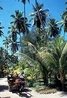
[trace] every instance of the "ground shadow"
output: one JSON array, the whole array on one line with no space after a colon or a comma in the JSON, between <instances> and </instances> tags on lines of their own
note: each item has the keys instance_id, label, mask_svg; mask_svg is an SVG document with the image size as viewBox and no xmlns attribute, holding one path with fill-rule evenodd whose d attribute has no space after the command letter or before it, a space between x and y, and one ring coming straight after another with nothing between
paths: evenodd
<instances>
[{"instance_id":1,"label":"ground shadow","mask_svg":"<svg viewBox=\"0 0 67 98\"><path fill-rule=\"evenodd\" d=\"M3 90L8 90L8 86L2 85L0 85L0 92L5 91Z\"/></svg>"},{"instance_id":2,"label":"ground shadow","mask_svg":"<svg viewBox=\"0 0 67 98\"><path fill-rule=\"evenodd\" d=\"M29 92L33 91L29 88L24 88L23 92L24 91L25 92Z\"/></svg>"},{"instance_id":3,"label":"ground shadow","mask_svg":"<svg viewBox=\"0 0 67 98\"><path fill-rule=\"evenodd\" d=\"M19 96L27 98L31 98L32 96L30 93L32 90L28 88L25 88L19 95Z\"/></svg>"},{"instance_id":4,"label":"ground shadow","mask_svg":"<svg viewBox=\"0 0 67 98\"><path fill-rule=\"evenodd\" d=\"M61 97L66 96L67 96L67 92L61 92L60 95Z\"/></svg>"},{"instance_id":5,"label":"ground shadow","mask_svg":"<svg viewBox=\"0 0 67 98\"><path fill-rule=\"evenodd\" d=\"M19 96L26 98L31 98L32 96L30 93L26 92L22 92Z\"/></svg>"}]
</instances>

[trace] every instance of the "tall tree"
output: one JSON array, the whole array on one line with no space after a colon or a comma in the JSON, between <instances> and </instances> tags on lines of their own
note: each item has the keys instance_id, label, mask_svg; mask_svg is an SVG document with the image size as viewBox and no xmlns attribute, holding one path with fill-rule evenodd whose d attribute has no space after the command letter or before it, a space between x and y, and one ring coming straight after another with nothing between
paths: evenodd
<instances>
[{"instance_id":1,"label":"tall tree","mask_svg":"<svg viewBox=\"0 0 67 98\"><path fill-rule=\"evenodd\" d=\"M25 30L24 21L24 17L22 17L23 13L21 12L18 11L20 10L16 10L15 13L17 15L13 15L12 13L11 17L14 18L14 19L15 20L10 23L13 24L12 34L12 38L14 42L14 45L12 43L12 46L15 46L16 45L17 46L16 42L17 38L17 34L20 34L20 40L21 50L22 52L22 36L26 34L26 33L29 33L29 29L27 28L31 25L26 22L28 21L26 17L25 16L25 20L26 28L27 32Z\"/></svg>"},{"instance_id":2,"label":"tall tree","mask_svg":"<svg viewBox=\"0 0 67 98\"><path fill-rule=\"evenodd\" d=\"M60 32L60 26L59 28L58 24L55 23L57 23L55 19L51 18L53 19L50 19L49 26L48 30L49 28L49 30L50 35L49 33L50 37L54 37L59 36Z\"/></svg>"},{"instance_id":3,"label":"tall tree","mask_svg":"<svg viewBox=\"0 0 67 98\"><path fill-rule=\"evenodd\" d=\"M67 59L66 53L67 55L67 44L64 40L64 37L59 37L61 38L56 38L55 43L53 40L53 44L50 45L53 45L52 52L51 52L53 55L55 59L56 65L57 66L55 70L55 72L57 72L56 76L58 73L60 75L60 79L62 84L62 90L64 90L65 78L65 77L67 70L66 72L67 68L66 63L67 65L66 61L67 63L66 57Z\"/></svg>"},{"instance_id":4,"label":"tall tree","mask_svg":"<svg viewBox=\"0 0 67 98\"><path fill-rule=\"evenodd\" d=\"M67 7L65 11L64 10L61 16L62 20L63 20L62 25L64 28L64 32L67 32ZM64 3L67 5L67 2Z\"/></svg>"},{"instance_id":5,"label":"tall tree","mask_svg":"<svg viewBox=\"0 0 67 98\"><path fill-rule=\"evenodd\" d=\"M14 18L14 19L15 20L10 23L16 25L14 26L19 32L20 34L22 31L23 34L28 33L29 33L29 29L27 28L31 25L27 23L28 21L28 20L25 16L25 23L27 32L25 32L24 20L23 13L21 12L18 11L20 10L16 10L15 13L17 15L13 15L12 13L11 17Z\"/></svg>"},{"instance_id":6,"label":"tall tree","mask_svg":"<svg viewBox=\"0 0 67 98\"><path fill-rule=\"evenodd\" d=\"M44 10L42 9L44 5L42 4L40 4L35 0L36 5L35 6L33 5L32 4L34 12L30 14L28 14L34 18L31 19L34 19L34 24L32 24L37 26L35 27L41 28L42 27L43 29L46 23L46 19L47 15L46 12L50 11L47 9Z\"/></svg>"},{"instance_id":7,"label":"tall tree","mask_svg":"<svg viewBox=\"0 0 67 98\"><path fill-rule=\"evenodd\" d=\"M18 31L17 33L16 26L15 28L12 24L12 26L7 28L9 28L9 31L7 32L9 35L7 39L6 37L5 44L9 44L7 45L11 47L11 51L14 53L18 50L18 46L17 37Z\"/></svg>"},{"instance_id":8,"label":"tall tree","mask_svg":"<svg viewBox=\"0 0 67 98\"><path fill-rule=\"evenodd\" d=\"M9 43L11 43L11 39L7 37L6 37L4 41L3 39L3 46L4 44L7 49L9 48Z\"/></svg>"},{"instance_id":9,"label":"tall tree","mask_svg":"<svg viewBox=\"0 0 67 98\"><path fill-rule=\"evenodd\" d=\"M26 11L25 10L26 0L22 0L21 1L24 5L24 23L25 31L27 34L26 24L25 23ZM30 3L30 0L27 1ZM21 0L19 0L17 0L19 1Z\"/></svg>"}]
</instances>

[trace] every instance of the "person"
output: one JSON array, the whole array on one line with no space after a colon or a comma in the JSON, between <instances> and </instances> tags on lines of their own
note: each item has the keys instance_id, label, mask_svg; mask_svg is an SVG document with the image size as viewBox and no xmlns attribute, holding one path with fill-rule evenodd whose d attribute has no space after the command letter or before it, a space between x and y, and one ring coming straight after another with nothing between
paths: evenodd
<instances>
[{"instance_id":1,"label":"person","mask_svg":"<svg viewBox=\"0 0 67 98\"><path fill-rule=\"evenodd\" d=\"M23 70L20 76L21 79L24 80L25 80L25 75Z\"/></svg>"},{"instance_id":2,"label":"person","mask_svg":"<svg viewBox=\"0 0 67 98\"><path fill-rule=\"evenodd\" d=\"M24 89L26 82L24 71L23 70L20 76L20 78L22 82L21 81L21 86L20 91L22 91Z\"/></svg>"},{"instance_id":3,"label":"person","mask_svg":"<svg viewBox=\"0 0 67 98\"><path fill-rule=\"evenodd\" d=\"M15 76L16 78L19 77L18 73L16 71Z\"/></svg>"}]
</instances>

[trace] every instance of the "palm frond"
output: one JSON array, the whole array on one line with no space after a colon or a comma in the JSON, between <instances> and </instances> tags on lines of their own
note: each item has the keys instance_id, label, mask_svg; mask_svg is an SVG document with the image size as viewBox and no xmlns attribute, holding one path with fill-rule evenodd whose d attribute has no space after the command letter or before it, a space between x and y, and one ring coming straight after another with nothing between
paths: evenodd
<instances>
[{"instance_id":1,"label":"palm frond","mask_svg":"<svg viewBox=\"0 0 67 98\"><path fill-rule=\"evenodd\" d=\"M18 18L22 17L23 13L24 12L19 12L17 16Z\"/></svg>"},{"instance_id":2,"label":"palm frond","mask_svg":"<svg viewBox=\"0 0 67 98\"><path fill-rule=\"evenodd\" d=\"M15 19L15 15L12 14L12 15L9 16Z\"/></svg>"},{"instance_id":3,"label":"palm frond","mask_svg":"<svg viewBox=\"0 0 67 98\"><path fill-rule=\"evenodd\" d=\"M0 10L4 10L3 9L0 5Z\"/></svg>"},{"instance_id":4,"label":"palm frond","mask_svg":"<svg viewBox=\"0 0 67 98\"><path fill-rule=\"evenodd\" d=\"M21 0L24 5L26 2L26 0Z\"/></svg>"},{"instance_id":5,"label":"palm frond","mask_svg":"<svg viewBox=\"0 0 67 98\"><path fill-rule=\"evenodd\" d=\"M43 65L48 66L55 66L56 67L57 63L56 65L56 60L53 56L53 55L47 52L46 53L44 52L38 52L37 56L38 60L42 62Z\"/></svg>"},{"instance_id":6,"label":"palm frond","mask_svg":"<svg viewBox=\"0 0 67 98\"><path fill-rule=\"evenodd\" d=\"M64 37L63 36L59 38L55 38L55 45L60 48L61 48L61 47L64 43Z\"/></svg>"},{"instance_id":7,"label":"palm frond","mask_svg":"<svg viewBox=\"0 0 67 98\"><path fill-rule=\"evenodd\" d=\"M39 52L38 51L34 45L30 42L28 42L28 45L30 52L35 53Z\"/></svg>"},{"instance_id":8,"label":"palm frond","mask_svg":"<svg viewBox=\"0 0 67 98\"><path fill-rule=\"evenodd\" d=\"M12 21L11 23L10 21L10 24L14 24L15 22L16 21Z\"/></svg>"},{"instance_id":9,"label":"palm frond","mask_svg":"<svg viewBox=\"0 0 67 98\"><path fill-rule=\"evenodd\" d=\"M30 3L30 0L27 1Z\"/></svg>"},{"instance_id":10,"label":"palm frond","mask_svg":"<svg viewBox=\"0 0 67 98\"><path fill-rule=\"evenodd\" d=\"M64 11L61 17L63 20L66 15L67 17L67 10L65 11Z\"/></svg>"},{"instance_id":11,"label":"palm frond","mask_svg":"<svg viewBox=\"0 0 67 98\"><path fill-rule=\"evenodd\" d=\"M32 18L28 21L30 22L35 18Z\"/></svg>"},{"instance_id":12,"label":"palm frond","mask_svg":"<svg viewBox=\"0 0 67 98\"><path fill-rule=\"evenodd\" d=\"M17 15L18 17L19 11L20 10L15 10L16 17Z\"/></svg>"},{"instance_id":13,"label":"palm frond","mask_svg":"<svg viewBox=\"0 0 67 98\"><path fill-rule=\"evenodd\" d=\"M61 65L63 66L61 66L63 71L64 69L66 72L67 68L67 42L62 52L61 57Z\"/></svg>"},{"instance_id":14,"label":"palm frond","mask_svg":"<svg viewBox=\"0 0 67 98\"><path fill-rule=\"evenodd\" d=\"M67 52L67 43L66 43L63 49L61 56L61 59Z\"/></svg>"},{"instance_id":15,"label":"palm frond","mask_svg":"<svg viewBox=\"0 0 67 98\"><path fill-rule=\"evenodd\" d=\"M1 26L0 25L0 29L3 29L5 27Z\"/></svg>"},{"instance_id":16,"label":"palm frond","mask_svg":"<svg viewBox=\"0 0 67 98\"><path fill-rule=\"evenodd\" d=\"M0 37L3 36L3 33L0 29Z\"/></svg>"},{"instance_id":17,"label":"palm frond","mask_svg":"<svg viewBox=\"0 0 67 98\"><path fill-rule=\"evenodd\" d=\"M67 2L64 3L67 4Z\"/></svg>"},{"instance_id":18,"label":"palm frond","mask_svg":"<svg viewBox=\"0 0 67 98\"><path fill-rule=\"evenodd\" d=\"M20 55L22 58L22 60L24 60L31 66L35 66L36 64L34 60L25 54L23 53L17 53L13 54L16 56Z\"/></svg>"}]
</instances>

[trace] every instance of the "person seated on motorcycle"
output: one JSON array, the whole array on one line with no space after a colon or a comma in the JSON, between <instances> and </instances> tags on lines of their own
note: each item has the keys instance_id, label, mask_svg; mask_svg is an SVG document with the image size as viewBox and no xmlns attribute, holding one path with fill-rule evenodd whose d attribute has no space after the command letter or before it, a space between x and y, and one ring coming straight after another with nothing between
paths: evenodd
<instances>
[{"instance_id":1,"label":"person seated on motorcycle","mask_svg":"<svg viewBox=\"0 0 67 98\"><path fill-rule=\"evenodd\" d=\"M18 74L16 72L14 76L15 81L14 82L14 86L16 89L17 90L18 90L19 84L20 79Z\"/></svg>"},{"instance_id":2,"label":"person seated on motorcycle","mask_svg":"<svg viewBox=\"0 0 67 98\"><path fill-rule=\"evenodd\" d=\"M24 71L23 71L20 76L21 80L24 81L25 81L25 76Z\"/></svg>"},{"instance_id":3,"label":"person seated on motorcycle","mask_svg":"<svg viewBox=\"0 0 67 98\"><path fill-rule=\"evenodd\" d=\"M14 77L15 79L15 83L18 83L19 79L19 76L16 72Z\"/></svg>"},{"instance_id":4,"label":"person seated on motorcycle","mask_svg":"<svg viewBox=\"0 0 67 98\"><path fill-rule=\"evenodd\" d=\"M20 76L19 76L22 82L21 81L21 85L23 85L23 90L26 83L26 81L24 71L23 71Z\"/></svg>"}]
</instances>

